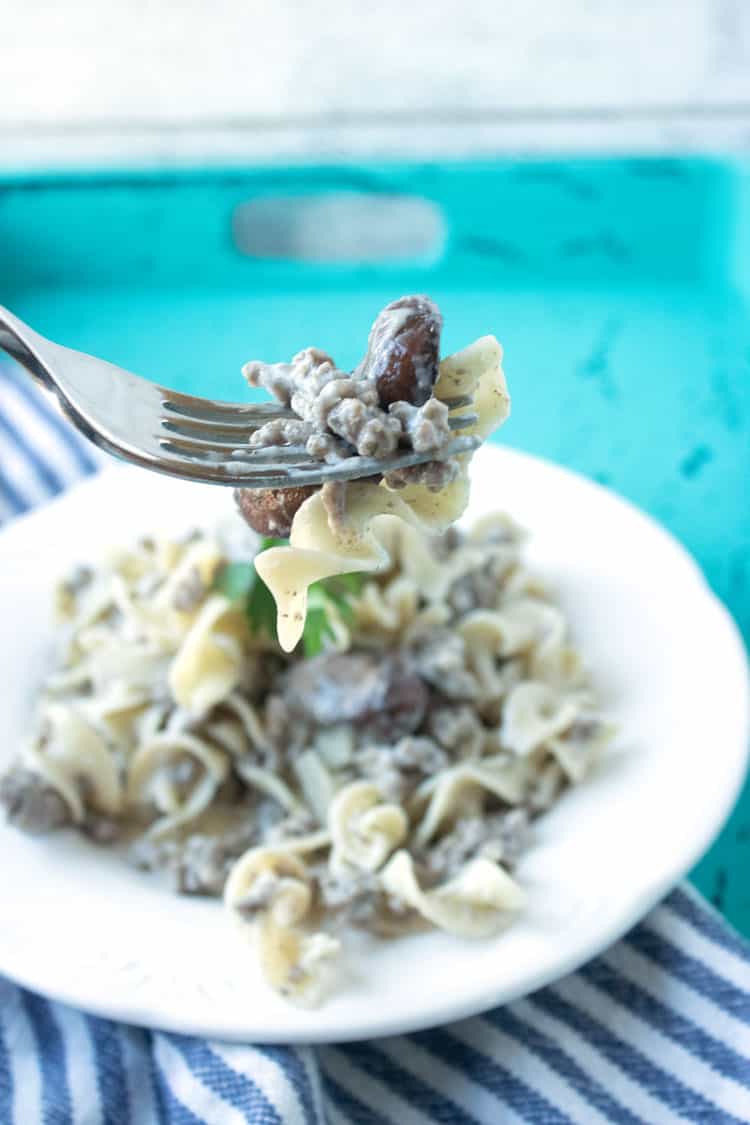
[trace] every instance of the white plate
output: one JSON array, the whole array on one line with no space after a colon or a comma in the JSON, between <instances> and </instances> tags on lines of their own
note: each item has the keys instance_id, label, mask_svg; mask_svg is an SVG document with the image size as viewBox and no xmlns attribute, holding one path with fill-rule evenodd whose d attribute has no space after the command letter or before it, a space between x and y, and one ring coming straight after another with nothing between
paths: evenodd
<instances>
[{"instance_id":1,"label":"white plate","mask_svg":"<svg viewBox=\"0 0 750 1125\"><path fill-rule=\"evenodd\" d=\"M466 942L438 933L367 946L350 963L350 978L336 996L316 1012L295 1010L262 984L253 956L216 902L174 897L115 857L67 833L40 841L1 825L0 970L24 985L86 1009L126 1021L235 1040L323 1042L398 1033L459 1018L530 992L578 966L624 933L691 867L717 833L737 794L746 765L749 719L747 663L736 629L683 549L649 519L610 493L566 471L518 453L492 448L476 456L471 516L501 507L532 531L527 557L559 593L610 714L620 723L620 737L594 777L566 796L538 825L537 841L518 873L530 896L527 910L512 927L492 941ZM47 508L13 525L0 536L0 649L4 669L0 694L5 729L0 754L9 760L28 723L34 692L50 657L49 593L59 570L161 524L171 530L213 521L232 504L227 491L176 483L144 472L117 468L83 484Z\"/></svg>"}]
</instances>

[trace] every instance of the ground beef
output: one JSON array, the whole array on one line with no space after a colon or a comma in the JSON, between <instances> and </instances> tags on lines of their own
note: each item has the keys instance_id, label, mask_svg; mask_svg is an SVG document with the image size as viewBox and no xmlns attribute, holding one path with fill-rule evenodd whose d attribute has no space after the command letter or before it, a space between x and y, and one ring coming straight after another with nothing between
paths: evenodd
<instances>
[{"instance_id":1,"label":"ground beef","mask_svg":"<svg viewBox=\"0 0 750 1125\"><path fill-rule=\"evenodd\" d=\"M566 739L573 743L578 742L586 742L595 738L601 733L603 724L601 719L596 716L581 715L574 721L568 729L565 735Z\"/></svg>"},{"instance_id":2,"label":"ground beef","mask_svg":"<svg viewBox=\"0 0 750 1125\"><path fill-rule=\"evenodd\" d=\"M47 834L71 822L70 810L64 800L54 788L47 784L39 774L21 767L14 767L0 779L0 805L4 810L9 823L23 831L32 834Z\"/></svg>"},{"instance_id":3,"label":"ground beef","mask_svg":"<svg viewBox=\"0 0 750 1125\"><path fill-rule=\"evenodd\" d=\"M359 871L333 873L328 867L321 867L317 874L318 896L323 907L336 914L339 924L372 931L376 933L387 932L389 928L389 919L393 924L407 912L405 908L385 894L380 888L377 874Z\"/></svg>"},{"instance_id":4,"label":"ground beef","mask_svg":"<svg viewBox=\"0 0 750 1125\"><path fill-rule=\"evenodd\" d=\"M448 559L453 553L457 551L464 542L465 536L462 530L454 525L452 525L443 533L435 536L432 541L432 547L435 554L439 559L444 560Z\"/></svg>"},{"instance_id":5,"label":"ground beef","mask_svg":"<svg viewBox=\"0 0 750 1125\"><path fill-rule=\"evenodd\" d=\"M225 882L232 865L245 851L256 843L258 838L257 828L252 824L226 832L219 837L195 833L182 840L153 841L146 838L140 840L130 849L130 860L139 869L149 871L166 870L179 893L217 897L222 894Z\"/></svg>"},{"instance_id":6,"label":"ground beef","mask_svg":"<svg viewBox=\"0 0 750 1125\"><path fill-rule=\"evenodd\" d=\"M319 830L319 825L315 817L305 809L301 811L284 816L276 820L267 827L263 835L263 844L269 844L280 843L291 838L298 838Z\"/></svg>"},{"instance_id":7,"label":"ground beef","mask_svg":"<svg viewBox=\"0 0 750 1125\"><path fill-rule=\"evenodd\" d=\"M424 715L428 699L428 693L422 680L405 659L392 655L353 650L347 653L326 653L293 666L288 673L284 695L290 714L316 726L330 726L345 722L365 726L372 737L377 738L381 734L394 739L417 729Z\"/></svg>"},{"instance_id":8,"label":"ground beef","mask_svg":"<svg viewBox=\"0 0 750 1125\"><path fill-rule=\"evenodd\" d=\"M276 694L270 694L266 700L264 710L264 728L266 736L274 746L280 747L286 738L288 725L288 712L283 696Z\"/></svg>"},{"instance_id":9,"label":"ground beef","mask_svg":"<svg viewBox=\"0 0 750 1125\"><path fill-rule=\"evenodd\" d=\"M177 846L174 841L164 840L151 840L146 836L135 841L128 853L129 862L139 870L149 872L156 871L167 867L176 850Z\"/></svg>"},{"instance_id":10,"label":"ground beef","mask_svg":"<svg viewBox=\"0 0 750 1125\"><path fill-rule=\"evenodd\" d=\"M194 835L186 840L176 859L174 866L174 873L177 890L181 893L220 896L232 864L244 849L231 848L225 839Z\"/></svg>"},{"instance_id":11,"label":"ground beef","mask_svg":"<svg viewBox=\"0 0 750 1125\"><path fill-rule=\"evenodd\" d=\"M307 418L306 398L310 403L326 383L339 374L331 357L318 348L306 348L295 355L290 363L269 364L258 361L249 361L242 370L250 386L265 388L284 405L291 406L300 417ZM299 409L292 402L297 396Z\"/></svg>"},{"instance_id":12,"label":"ground beef","mask_svg":"<svg viewBox=\"0 0 750 1125\"><path fill-rule=\"evenodd\" d=\"M394 760L391 747L369 744L355 754L356 776L362 776L373 782L386 800L400 804L406 796L407 786L407 776Z\"/></svg>"},{"instance_id":13,"label":"ground beef","mask_svg":"<svg viewBox=\"0 0 750 1125\"><path fill-rule=\"evenodd\" d=\"M462 637L447 630L432 630L424 637L419 639L413 649L414 666L421 677L442 695L450 699L461 699L468 700L476 698L479 693L479 685L474 675L467 666L465 646Z\"/></svg>"},{"instance_id":14,"label":"ground beef","mask_svg":"<svg viewBox=\"0 0 750 1125\"><path fill-rule=\"evenodd\" d=\"M498 605L504 581L517 561L516 551L511 548L498 547L479 567L463 575L452 584L447 593L447 600L452 609L458 614L464 614L478 608L495 609Z\"/></svg>"},{"instance_id":15,"label":"ground beef","mask_svg":"<svg viewBox=\"0 0 750 1125\"><path fill-rule=\"evenodd\" d=\"M263 711L263 724L266 738L279 757L289 759L296 752L310 744L314 724L305 721L300 714L291 714L285 694L274 693L268 696Z\"/></svg>"},{"instance_id":16,"label":"ground beef","mask_svg":"<svg viewBox=\"0 0 750 1125\"><path fill-rule=\"evenodd\" d=\"M429 712L426 725L427 731L438 744L453 757L464 758L479 756L483 747L486 734L485 730L472 707L465 704L435 706Z\"/></svg>"},{"instance_id":17,"label":"ground beef","mask_svg":"<svg viewBox=\"0 0 750 1125\"><path fill-rule=\"evenodd\" d=\"M242 674L237 689L246 699L252 703L257 704L266 698L286 662L283 658L270 651L246 653L242 668Z\"/></svg>"},{"instance_id":18,"label":"ground beef","mask_svg":"<svg viewBox=\"0 0 750 1125\"><path fill-rule=\"evenodd\" d=\"M263 448L288 444L305 444L313 432L313 428L310 423L293 419L273 419L254 431L249 440L248 444L251 449Z\"/></svg>"},{"instance_id":19,"label":"ground beef","mask_svg":"<svg viewBox=\"0 0 750 1125\"><path fill-rule=\"evenodd\" d=\"M440 881L453 877L467 861L477 856L482 856L513 868L529 841L528 815L524 809L514 809L508 812L461 818L451 832L444 835L421 859L432 878Z\"/></svg>"},{"instance_id":20,"label":"ground beef","mask_svg":"<svg viewBox=\"0 0 750 1125\"><path fill-rule=\"evenodd\" d=\"M356 773L372 780L386 798L398 803L425 778L432 776L448 766L448 759L443 749L430 737L409 735L393 745L368 744L356 754Z\"/></svg>"},{"instance_id":21,"label":"ground beef","mask_svg":"<svg viewBox=\"0 0 750 1125\"><path fill-rule=\"evenodd\" d=\"M265 388L297 414L297 418L271 420L254 432L249 442L251 449L303 443L308 455L317 460L333 463L356 456L385 460L402 449L435 456L427 463L396 470L386 475L387 486L398 490L414 483L439 492L457 478L459 463L440 455L452 441L448 406L431 395L438 372L441 319L438 309L427 297L404 297L386 307L372 325L366 357L352 374L339 370L328 354L312 347L297 353L290 363L268 364L253 360L242 369L251 386ZM282 489L260 491L240 490L235 494L242 515L259 534L287 537L301 499L296 495L292 504L285 501ZM336 509L329 509L332 528L342 521Z\"/></svg>"},{"instance_id":22,"label":"ground beef","mask_svg":"<svg viewBox=\"0 0 750 1125\"><path fill-rule=\"evenodd\" d=\"M325 426L350 444L360 456L384 459L395 453L403 433L401 423L395 418L386 414L377 406L370 406L348 392L351 383L343 385L338 383L326 389L328 401L334 402L334 388L340 399L326 411Z\"/></svg>"},{"instance_id":23,"label":"ground beef","mask_svg":"<svg viewBox=\"0 0 750 1125\"><path fill-rule=\"evenodd\" d=\"M390 416L399 420L404 433L409 436L411 445L415 452L422 453L435 452L441 449L452 440L452 432L449 425L449 411L447 406L438 399L431 398L422 406L416 407L408 402L396 402L389 407Z\"/></svg>"},{"instance_id":24,"label":"ground beef","mask_svg":"<svg viewBox=\"0 0 750 1125\"><path fill-rule=\"evenodd\" d=\"M550 759L541 771L535 778L527 797L527 807L533 815L546 811L554 802L566 784L566 778L561 766L554 759Z\"/></svg>"},{"instance_id":25,"label":"ground beef","mask_svg":"<svg viewBox=\"0 0 750 1125\"><path fill-rule=\"evenodd\" d=\"M331 434L325 433L313 432L308 439L306 445L306 452L314 459L334 464L343 460L351 455L351 449L347 443Z\"/></svg>"},{"instance_id":26,"label":"ground beef","mask_svg":"<svg viewBox=\"0 0 750 1125\"><path fill-rule=\"evenodd\" d=\"M335 435L347 444L351 452L364 456L384 457L393 453L403 435L402 424L380 405L374 382L357 378L338 370L329 356L315 349L306 349L296 355L290 364L269 365L254 361L246 365L244 373L251 385L265 387L297 414L304 427L298 427L295 420L290 420L288 432L294 441L307 441L315 433ZM267 433L271 440L266 444L277 444L284 431L280 425L269 423ZM251 443L255 448L263 444L263 430L257 432Z\"/></svg>"},{"instance_id":27,"label":"ground beef","mask_svg":"<svg viewBox=\"0 0 750 1125\"><path fill-rule=\"evenodd\" d=\"M435 305L426 297L407 297L388 305L376 320L370 334L367 356L352 375L338 369L329 354L312 347L297 353L290 363L268 364L253 360L242 369L251 386L265 388L297 414L297 419L270 421L256 431L249 442L251 448L305 442L310 455L322 460L341 459L345 454L381 458L391 455L400 444L421 452L437 452L451 441L447 406L431 396L438 369L441 317Z\"/></svg>"},{"instance_id":28,"label":"ground beef","mask_svg":"<svg viewBox=\"0 0 750 1125\"><path fill-rule=\"evenodd\" d=\"M122 827L119 821L111 817L88 810L84 822L80 827L84 834L95 843L103 845L109 845L115 842L121 834Z\"/></svg>"},{"instance_id":29,"label":"ground beef","mask_svg":"<svg viewBox=\"0 0 750 1125\"><path fill-rule=\"evenodd\" d=\"M392 489L399 490L410 485L423 484L431 491L436 492L440 491L454 481L458 476L460 469L457 461L452 460L444 461L430 461L395 469L384 475L385 484Z\"/></svg>"},{"instance_id":30,"label":"ground beef","mask_svg":"<svg viewBox=\"0 0 750 1125\"><path fill-rule=\"evenodd\" d=\"M400 740L393 748L391 752L395 764L406 772L427 776L431 776L448 765L448 760L444 750L432 739L424 736L410 736Z\"/></svg>"},{"instance_id":31,"label":"ground beef","mask_svg":"<svg viewBox=\"0 0 750 1125\"><path fill-rule=\"evenodd\" d=\"M269 797L262 797L258 803L255 816L255 822L260 840L264 842L268 840L273 832L274 827L278 825L284 818L284 809L277 801Z\"/></svg>"}]
</instances>

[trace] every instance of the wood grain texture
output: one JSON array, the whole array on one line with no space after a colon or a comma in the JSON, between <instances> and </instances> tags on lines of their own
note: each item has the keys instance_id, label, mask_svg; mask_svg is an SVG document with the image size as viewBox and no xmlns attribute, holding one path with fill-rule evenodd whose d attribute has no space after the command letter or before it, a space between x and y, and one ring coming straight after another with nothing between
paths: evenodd
<instances>
[{"instance_id":1,"label":"wood grain texture","mask_svg":"<svg viewBox=\"0 0 750 1125\"><path fill-rule=\"evenodd\" d=\"M4 92L0 113L1 122L180 122L265 120L426 110L445 114L466 111L727 104L750 98L750 8L740 0L539 0L401 2L384 0L374 6L342 0L275 0L218 0L209 7L199 0L164 3L157 0L68 0L22 4L4 0L12 16L3 25L2 67Z\"/></svg>"},{"instance_id":2,"label":"wood grain texture","mask_svg":"<svg viewBox=\"0 0 750 1125\"><path fill-rule=\"evenodd\" d=\"M155 0L2 1L0 159L5 165L45 159L73 163L97 152L113 160L129 153L153 159L184 159L206 149L227 160L315 151L409 151L480 151L532 147L652 146L694 147L703 133L735 146L748 144L750 112L750 6L742 0L551 0L466 0L434 0L406 5L397 0L368 5L340 0L275 0L217 0L210 8L198 0L165 3Z\"/></svg>"}]
</instances>

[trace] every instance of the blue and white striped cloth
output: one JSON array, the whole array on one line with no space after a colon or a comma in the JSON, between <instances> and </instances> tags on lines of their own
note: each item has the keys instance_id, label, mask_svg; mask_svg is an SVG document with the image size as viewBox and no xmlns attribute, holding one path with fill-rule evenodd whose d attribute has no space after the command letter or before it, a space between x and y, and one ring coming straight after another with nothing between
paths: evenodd
<instances>
[{"instance_id":1,"label":"blue and white striped cloth","mask_svg":"<svg viewBox=\"0 0 750 1125\"><path fill-rule=\"evenodd\" d=\"M680 1122L745 1125L750 1121L750 949L693 890L679 887L619 944L571 976L523 1000L451 1026L392 1039L314 1049L225 1044L119 1025L48 1001L0 979L0 1125L125 1125L155 1122L173 1125L429 1125L500 1125L504 1123L662 1125ZM0 521L43 502L104 460L44 406L27 378L8 365L0 370Z\"/></svg>"}]
</instances>

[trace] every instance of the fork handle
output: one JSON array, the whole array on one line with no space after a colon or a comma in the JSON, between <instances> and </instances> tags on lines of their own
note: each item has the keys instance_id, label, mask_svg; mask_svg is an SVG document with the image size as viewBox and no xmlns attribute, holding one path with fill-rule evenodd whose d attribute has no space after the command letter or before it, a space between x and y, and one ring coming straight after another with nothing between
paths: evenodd
<instances>
[{"instance_id":1,"label":"fork handle","mask_svg":"<svg viewBox=\"0 0 750 1125\"><path fill-rule=\"evenodd\" d=\"M22 365L38 384L53 406L91 442L116 456L121 456L119 449L112 446L89 420L78 404L70 399L59 386L48 356L58 363L69 357L90 358L49 340L33 330L5 307L0 306L0 348Z\"/></svg>"},{"instance_id":2,"label":"fork handle","mask_svg":"<svg viewBox=\"0 0 750 1125\"><path fill-rule=\"evenodd\" d=\"M2 306L0 306L0 348L23 366L46 390L54 390L54 384L51 374L38 353L39 344L50 344L46 340Z\"/></svg>"}]
</instances>

